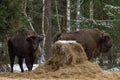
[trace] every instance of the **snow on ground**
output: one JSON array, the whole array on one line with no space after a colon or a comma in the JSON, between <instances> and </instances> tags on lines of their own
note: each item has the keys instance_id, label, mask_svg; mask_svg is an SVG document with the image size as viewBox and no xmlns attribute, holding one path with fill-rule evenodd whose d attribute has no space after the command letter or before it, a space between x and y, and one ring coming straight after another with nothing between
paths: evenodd
<instances>
[{"instance_id":1,"label":"snow on ground","mask_svg":"<svg viewBox=\"0 0 120 80\"><path fill-rule=\"evenodd\" d=\"M116 67L112 68L107 70L107 71L114 72L120 72L120 67Z\"/></svg>"},{"instance_id":2,"label":"snow on ground","mask_svg":"<svg viewBox=\"0 0 120 80\"><path fill-rule=\"evenodd\" d=\"M21 72L21 70L19 66L19 64L14 64L14 68L13 66L14 72ZM28 71L26 64L23 64L23 67L24 71ZM33 64L33 69L32 70L36 69L39 65L40 64ZM10 67L10 64L7 65Z\"/></svg>"}]
</instances>

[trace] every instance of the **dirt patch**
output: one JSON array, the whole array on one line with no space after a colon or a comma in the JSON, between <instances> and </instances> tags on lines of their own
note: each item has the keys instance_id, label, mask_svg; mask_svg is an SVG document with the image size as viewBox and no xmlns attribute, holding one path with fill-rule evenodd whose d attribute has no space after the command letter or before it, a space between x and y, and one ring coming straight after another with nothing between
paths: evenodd
<instances>
[{"instance_id":1,"label":"dirt patch","mask_svg":"<svg viewBox=\"0 0 120 80\"><path fill-rule=\"evenodd\" d=\"M52 79L50 80L57 79L72 79L89 80L120 80L120 73L115 73L103 72L99 66L98 64L94 63L88 61L85 53L81 45L77 43L64 43L58 42L54 44L51 49L51 58L44 64L40 66L36 69L30 72L18 73L1 73L0 76L0 80L11 79L42 79Z\"/></svg>"}]
</instances>

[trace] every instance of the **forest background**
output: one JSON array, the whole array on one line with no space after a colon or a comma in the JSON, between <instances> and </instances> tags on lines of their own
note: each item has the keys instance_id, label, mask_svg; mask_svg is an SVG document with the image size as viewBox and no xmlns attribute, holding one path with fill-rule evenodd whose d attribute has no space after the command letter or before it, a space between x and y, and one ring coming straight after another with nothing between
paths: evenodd
<instances>
[{"instance_id":1,"label":"forest background","mask_svg":"<svg viewBox=\"0 0 120 80\"><path fill-rule=\"evenodd\" d=\"M100 64L101 66L104 65L109 65L109 69L110 68L114 66L120 66L120 63L117 62L119 56L120 59L120 56L120 8L120 0L1 0L0 3L0 66L1 68L3 64L8 64L9 62L7 47L7 40L10 36L21 33L29 29L35 30L38 33L43 36L43 41L41 42L41 46L44 51L43 53L45 54L45 59L48 59L50 55L49 52L50 47L51 47L54 35L59 32L65 32L78 31L79 29L86 28L98 28L103 31L106 32L110 33L111 36L113 40L113 46L111 50L106 54L102 57L104 61L106 60L109 62Z\"/></svg>"}]
</instances>

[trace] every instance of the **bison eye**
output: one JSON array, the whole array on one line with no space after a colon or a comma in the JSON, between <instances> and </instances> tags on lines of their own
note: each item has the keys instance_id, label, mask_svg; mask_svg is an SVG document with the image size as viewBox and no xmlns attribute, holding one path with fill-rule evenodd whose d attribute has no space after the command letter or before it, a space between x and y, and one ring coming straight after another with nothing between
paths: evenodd
<instances>
[{"instance_id":1,"label":"bison eye","mask_svg":"<svg viewBox=\"0 0 120 80\"><path fill-rule=\"evenodd\" d=\"M42 41L43 39L39 37L39 41Z\"/></svg>"},{"instance_id":2,"label":"bison eye","mask_svg":"<svg viewBox=\"0 0 120 80\"><path fill-rule=\"evenodd\" d=\"M104 36L101 40L102 42L107 41L111 40L110 39L110 37L106 36Z\"/></svg>"},{"instance_id":3,"label":"bison eye","mask_svg":"<svg viewBox=\"0 0 120 80\"><path fill-rule=\"evenodd\" d=\"M33 41L32 40L32 39L28 37L26 40L29 42Z\"/></svg>"},{"instance_id":4,"label":"bison eye","mask_svg":"<svg viewBox=\"0 0 120 80\"><path fill-rule=\"evenodd\" d=\"M110 37L105 37L105 40L108 41L110 40Z\"/></svg>"}]
</instances>

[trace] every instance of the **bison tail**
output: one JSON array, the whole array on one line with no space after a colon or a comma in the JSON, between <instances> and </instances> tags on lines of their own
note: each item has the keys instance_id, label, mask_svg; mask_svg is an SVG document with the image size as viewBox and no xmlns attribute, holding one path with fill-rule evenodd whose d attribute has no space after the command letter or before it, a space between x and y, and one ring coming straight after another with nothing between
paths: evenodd
<instances>
[{"instance_id":1,"label":"bison tail","mask_svg":"<svg viewBox=\"0 0 120 80\"><path fill-rule=\"evenodd\" d=\"M13 53L13 45L11 41L12 40L8 40L7 46L8 44L8 53L11 54Z\"/></svg>"},{"instance_id":2,"label":"bison tail","mask_svg":"<svg viewBox=\"0 0 120 80\"><path fill-rule=\"evenodd\" d=\"M54 42L55 44L56 40L57 42L62 33L57 33L54 37L53 44Z\"/></svg>"}]
</instances>

